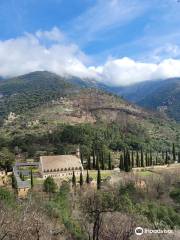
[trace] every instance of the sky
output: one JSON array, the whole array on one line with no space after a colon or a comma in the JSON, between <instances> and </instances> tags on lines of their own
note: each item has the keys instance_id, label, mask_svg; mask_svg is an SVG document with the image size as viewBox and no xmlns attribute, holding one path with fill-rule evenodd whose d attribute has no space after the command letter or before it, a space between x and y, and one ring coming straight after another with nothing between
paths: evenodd
<instances>
[{"instance_id":1,"label":"sky","mask_svg":"<svg viewBox=\"0 0 180 240\"><path fill-rule=\"evenodd\" d=\"M180 77L180 1L176 0L0 0L0 76L5 77L10 77L28 73L37 70L45 70L53 72L63 76L74 76L84 78L96 79L107 84L116 86L127 85L142 81L168 78L175 77Z\"/></svg>"}]
</instances>

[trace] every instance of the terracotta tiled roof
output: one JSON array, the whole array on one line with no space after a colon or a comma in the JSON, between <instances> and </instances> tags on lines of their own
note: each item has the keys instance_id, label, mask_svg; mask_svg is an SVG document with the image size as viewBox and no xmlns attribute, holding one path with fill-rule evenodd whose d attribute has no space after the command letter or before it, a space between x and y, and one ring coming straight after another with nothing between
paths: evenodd
<instances>
[{"instance_id":1,"label":"terracotta tiled roof","mask_svg":"<svg viewBox=\"0 0 180 240\"><path fill-rule=\"evenodd\" d=\"M41 156L40 158L40 162L42 170L43 171L64 171L65 169L67 170L78 169L82 168L81 160L75 155L57 155L55 156Z\"/></svg>"}]
</instances>

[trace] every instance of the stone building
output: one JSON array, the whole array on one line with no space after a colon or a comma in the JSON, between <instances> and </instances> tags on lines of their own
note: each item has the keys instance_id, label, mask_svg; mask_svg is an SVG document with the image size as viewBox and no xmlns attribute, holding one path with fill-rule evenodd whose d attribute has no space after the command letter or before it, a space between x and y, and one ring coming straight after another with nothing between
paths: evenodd
<instances>
[{"instance_id":1,"label":"stone building","mask_svg":"<svg viewBox=\"0 0 180 240\"><path fill-rule=\"evenodd\" d=\"M77 154L71 155L64 155L46 156L42 156L40 157L40 161L39 168L41 176L45 179L46 178L49 176L55 178L71 178L74 170L75 175L79 177L80 173L83 169L83 167L79 156L79 152L75 153Z\"/></svg>"},{"instance_id":2,"label":"stone building","mask_svg":"<svg viewBox=\"0 0 180 240\"><path fill-rule=\"evenodd\" d=\"M19 171L16 167L15 165L13 168L13 172L16 179L17 185L17 190L18 198L26 198L28 193L31 188L31 186L30 182L26 180L26 181L21 180L21 179L19 175Z\"/></svg>"}]
</instances>

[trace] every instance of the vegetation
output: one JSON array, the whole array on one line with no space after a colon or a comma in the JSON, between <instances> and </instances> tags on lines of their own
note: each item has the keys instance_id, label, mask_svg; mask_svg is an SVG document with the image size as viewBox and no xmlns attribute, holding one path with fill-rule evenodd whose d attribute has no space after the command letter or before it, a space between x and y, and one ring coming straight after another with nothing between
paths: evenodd
<instances>
[{"instance_id":1,"label":"vegetation","mask_svg":"<svg viewBox=\"0 0 180 240\"><path fill-rule=\"evenodd\" d=\"M47 177L44 182L43 187L44 187L44 191L48 193L55 193L57 189L57 187L56 183L55 183L53 178L51 177Z\"/></svg>"}]
</instances>

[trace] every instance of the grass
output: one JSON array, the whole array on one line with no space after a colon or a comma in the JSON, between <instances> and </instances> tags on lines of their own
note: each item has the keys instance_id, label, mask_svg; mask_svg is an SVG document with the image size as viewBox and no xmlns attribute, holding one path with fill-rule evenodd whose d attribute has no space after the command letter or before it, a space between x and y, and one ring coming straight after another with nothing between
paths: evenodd
<instances>
[{"instance_id":1,"label":"grass","mask_svg":"<svg viewBox=\"0 0 180 240\"><path fill-rule=\"evenodd\" d=\"M152 172L148 171L139 171L141 172L137 172L136 174L143 177L149 176L153 174Z\"/></svg>"}]
</instances>

